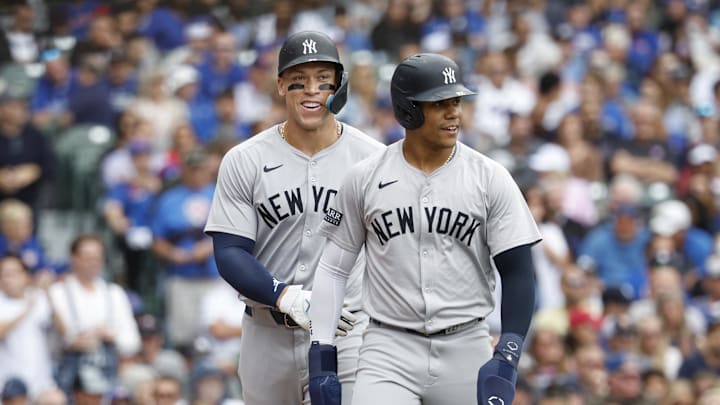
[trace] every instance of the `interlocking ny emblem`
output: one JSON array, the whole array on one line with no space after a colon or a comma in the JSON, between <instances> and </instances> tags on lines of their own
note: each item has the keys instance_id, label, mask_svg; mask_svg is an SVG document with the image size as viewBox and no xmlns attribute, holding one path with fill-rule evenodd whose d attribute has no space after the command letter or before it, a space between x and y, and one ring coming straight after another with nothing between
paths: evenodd
<instances>
[{"instance_id":1,"label":"interlocking ny emblem","mask_svg":"<svg viewBox=\"0 0 720 405\"><path fill-rule=\"evenodd\" d=\"M446 67L442 72L442 73L444 77L444 83L447 84L451 84L456 82L454 69L450 68L451 67Z\"/></svg>"},{"instance_id":2,"label":"interlocking ny emblem","mask_svg":"<svg viewBox=\"0 0 720 405\"><path fill-rule=\"evenodd\" d=\"M317 42L311 39L307 39L302 43L303 47L303 54L312 54L317 53L316 43Z\"/></svg>"}]
</instances>

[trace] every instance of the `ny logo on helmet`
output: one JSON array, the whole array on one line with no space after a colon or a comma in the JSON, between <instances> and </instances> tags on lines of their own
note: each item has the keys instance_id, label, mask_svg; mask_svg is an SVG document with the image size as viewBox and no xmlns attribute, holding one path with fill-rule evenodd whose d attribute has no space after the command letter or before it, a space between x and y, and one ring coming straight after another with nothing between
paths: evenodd
<instances>
[{"instance_id":1,"label":"ny logo on helmet","mask_svg":"<svg viewBox=\"0 0 720 405\"><path fill-rule=\"evenodd\" d=\"M442 73L444 77L444 84L451 84L456 82L454 69L450 68L451 67L446 67L442 72Z\"/></svg>"},{"instance_id":2,"label":"ny logo on helmet","mask_svg":"<svg viewBox=\"0 0 720 405\"><path fill-rule=\"evenodd\" d=\"M312 54L317 53L316 43L317 42L311 39L307 39L302 43L303 47L303 54Z\"/></svg>"}]
</instances>

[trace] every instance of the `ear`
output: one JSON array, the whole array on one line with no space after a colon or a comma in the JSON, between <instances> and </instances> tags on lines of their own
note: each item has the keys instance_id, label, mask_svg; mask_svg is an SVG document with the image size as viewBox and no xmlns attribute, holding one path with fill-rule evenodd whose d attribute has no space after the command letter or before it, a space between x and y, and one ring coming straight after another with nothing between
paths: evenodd
<instances>
[{"instance_id":1,"label":"ear","mask_svg":"<svg viewBox=\"0 0 720 405\"><path fill-rule=\"evenodd\" d=\"M284 83L283 79L280 75L277 79L277 86L278 94L282 97L284 97L286 95L287 91L283 83Z\"/></svg>"}]
</instances>

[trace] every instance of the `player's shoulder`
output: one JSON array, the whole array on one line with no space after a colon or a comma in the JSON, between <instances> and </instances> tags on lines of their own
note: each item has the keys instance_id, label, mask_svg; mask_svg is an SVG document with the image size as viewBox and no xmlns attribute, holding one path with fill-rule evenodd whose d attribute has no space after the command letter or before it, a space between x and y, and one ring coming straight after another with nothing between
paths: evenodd
<instances>
[{"instance_id":1,"label":"player's shoulder","mask_svg":"<svg viewBox=\"0 0 720 405\"><path fill-rule=\"evenodd\" d=\"M376 151L385 149L385 145L365 133L359 129L345 123L342 123L343 129L343 136L345 136L348 143L350 143L353 148L360 148L361 152L370 153Z\"/></svg>"},{"instance_id":2,"label":"player's shoulder","mask_svg":"<svg viewBox=\"0 0 720 405\"><path fill-rule=\"evenodd\" d=\"M270 147L272 143L276 141L279 136L278 125L273 125L231 148L226 154L224 159L235 159L244 158L258 154L267 153L266 148Z\"/></svg>"}]
</instances>

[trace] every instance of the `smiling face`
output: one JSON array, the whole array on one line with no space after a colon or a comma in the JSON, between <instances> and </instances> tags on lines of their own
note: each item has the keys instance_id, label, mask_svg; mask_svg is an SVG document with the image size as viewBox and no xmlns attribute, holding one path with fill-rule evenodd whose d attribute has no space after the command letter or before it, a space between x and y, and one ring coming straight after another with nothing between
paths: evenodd
<instances>
[{"instance_id":1,"label":"smiling face","mask_svg":"<svg viewBox=\"0 0 720 405\"><path fill-rule=\"evenodd\" d=\"M326 62L311 62L294 66L285 70L278 79L278 91L280 96L284 97L289 120L294 122L301 128L308 131L320 128L326 119L330 118L330 114L326 106L327 98L335 92L336 76L335 64Z\"/></svg>"},{"instance_id":2,"label":"smiling face","mask_svg":"<svg viewBox=\"0 0 720 405\"><path fill-rule=\"evenodd\" d=\"M420 102L419 104L422 109L424 116L424 121L421 127L413 131L415 139L420 143L425 145L431 149L441 149L452 148L456 143L461 123L462 112L461 97L456 97L434 102Z\"/></svg>"}]
</instances>

